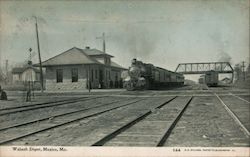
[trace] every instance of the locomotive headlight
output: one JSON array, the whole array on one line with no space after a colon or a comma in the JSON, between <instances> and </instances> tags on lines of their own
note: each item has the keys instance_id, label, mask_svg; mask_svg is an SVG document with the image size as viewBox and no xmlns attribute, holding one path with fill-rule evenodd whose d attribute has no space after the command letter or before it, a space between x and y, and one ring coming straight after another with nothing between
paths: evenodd
<instances>
[{"instance_id":1,"label":"locomotive headlight","mask_svg":"<svg viewBox=\"0 0 250 157\"><path fill-rule=\"evenodd\" d=\"M126 82L131 81L131 77L129 76L128 76L123 80Z\"/></svg>"}]
</instances>

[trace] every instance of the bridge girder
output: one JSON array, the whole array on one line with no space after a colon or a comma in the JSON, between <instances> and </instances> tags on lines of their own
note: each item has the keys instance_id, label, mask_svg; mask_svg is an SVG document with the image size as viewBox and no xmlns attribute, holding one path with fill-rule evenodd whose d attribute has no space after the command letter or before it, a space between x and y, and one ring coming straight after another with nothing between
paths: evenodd
<instances>
[{"instance_id":1,"label":"bridge girder","mask_svg":"<svg viewBox=\"0 0 250 157\"><path fill-rule=\"evenodd\" d=\"M178 65L175 71L176 72L183 74L205 74L205 72L213 70L218 72L219 73L228 74L232 74L231 83L233 82L234 75L234 71L232 67L229 62L208 62L204 63L204 62L202 63L182 63Z\"/></svg>"},{"instance_id":2,"label":"bridge girder","mask_svg":"<svg viewBox=\"0 0 250 157\"><path fill-rule=\"evenodd\" d=\"M201 63L182 63L178 65L175 71L176 72L184 74L204 74L205 72L213 70L218 72L219 73L229 73L233 74L234 71L232 67L229 62L208 62L204 63L205 62Z\"/></svg>"}]
</instances>

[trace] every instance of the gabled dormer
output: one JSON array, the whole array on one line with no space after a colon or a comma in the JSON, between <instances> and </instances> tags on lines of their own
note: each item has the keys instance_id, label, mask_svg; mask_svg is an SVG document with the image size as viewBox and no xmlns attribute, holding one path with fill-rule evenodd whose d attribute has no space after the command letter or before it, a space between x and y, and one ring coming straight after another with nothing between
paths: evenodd
<instances>
[{"instance_id":1,"label":"gabled dormer","mask_svg":"<svg viewBox=\"0 0 250 157\"><path fill-rule=\"evenodd\" d=\"M113 56L103 52L104 51L102 51L95 49L90 49L90 47L85 47L87 48L83 49L84 52L91 57L97 60L97 61L106 65L111 65L111 59Z\"/></svg>"}]
</instances>

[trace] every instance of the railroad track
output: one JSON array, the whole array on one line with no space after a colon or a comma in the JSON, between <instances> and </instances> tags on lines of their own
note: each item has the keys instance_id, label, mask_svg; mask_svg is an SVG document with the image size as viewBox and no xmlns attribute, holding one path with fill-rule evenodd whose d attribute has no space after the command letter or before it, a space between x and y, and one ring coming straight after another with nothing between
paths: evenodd
<instances>
[{"instance_id":1,"label":"railroad track","mask_svg":"<svg viewBox=\"0 0 250 157\"><path fill-rule=\"evenodd\" d=\"M215 93L214 94L218 99L221 103L225 109L233 119L236 123L239 127L240 126L241 129L248 138L250 136L250 132L244 124L249 123L249 119L248 121L244 121L244 123L242 119L241 121L241 113L236 111L236 109L233 109L232 106L230 108L227 104L227 103L224 102L220 96ZM241 100L243 99L238 99Z\"/></svg>"},{"instance_id":2,"label":"railroad track","mask_svg":"<svg viewBox=\"0 0 250 157\"><path fill-rule=\"evenodd\" d=\"M21 112L33 110L44 108L52 107L74 103L85 101L99 98L101 98L104 96L98 96L100 97L96 97L86 98L87 97L82 98L78 98L66 100L62 100L54 102L55 101L50 102L34 104L21 106L12 107L1 109L0 110L0 116Z\"/></svg>"},{"instance_id":3,"label":"railroad track","mask_svg":"<svg viewBox=\"0 0 250 157\"><path fill-rule=\"evenodd\" d=\"M27 121L23 123L20 123L5 127L0 128L0 132L1 131L13 128L22 126L30 124L39 122L47 120L54 118L63 116L73 114L75 113L87 111L92 109L96 109L104 106L105 105L111 105L111 104L119 102L120 101L113 101L108 103L107 103L91 107L89 107L73 111L61 113L60 114L50 115L46 117L41 118L32 120L31 121Z\"/></svg>"},{"instance_id":4,"label":"railroad track","mask_svg":"<svg viewBox=\"0 0 250 157\"><path fill-rule=\"evenodd\" d=\"M216 92L212 90L208 87L207 86L208 91L209 91L213 94L214 94L215 98L216 96L217 98L223 106L228 113L236 123L241 129L248 138L250 136L250 132L244 124L249 123L249 120L248 120L245 122L242 121L240 116L241 114L242 113L238 112L234 109L232 111L232 106L230 107L222 100L221 96L219 96ZM231 93L228 94L232 96L233 96L239 100L244 101L244 102L249 104L250 102L242 98Z\"/></svg>"},{"instance_id":5,"label":"railroad track","mask_svg":"<svg viewBox=\"0 0 250 157\"><path fill-rule=\"evenodd\" d=\"M229 94L231 95L249 104L250 104L250 102L234 94L230 93ZM249 95L248 94L248 96L249 96Z\"/></svg>"},{"instance_id":6,"label":"railroad track","mask_svg":"<svg viewBox=\"0 0 250 157\"><path fill-rule=\"evenodd\" d=\"M1 108L0 111L8 110L22 108L36 106L47 104L57 103L67 101L75 100L84 98L88 98L86 97L77 97L75 98L67 99L63 100L51 101L39 103L32 104L26 105L21 105L9 107Z\"/></svg>"},{"instance_id":7,"label":"railroad track","mask_svg":"<svg viewBox=\"0 0 250 157\"><path fill-rule=\"evenodd\" d=\"M117 129L108 134L92 144L90 146L101 146L105 145L110 146L116 146L122 144L125 146L138 146L142 144L145 146L155 146L159 147L164 145L165 142L171 133L177 123L183 114L190 103L194 97L190 97L189 99L185 99L180 102L173 102L176 100L177 96L157 106L152 110L148 110L121 126ZM124 142L124 137L130 140ZM157 126L163 126L163 128L158 129ZM155 112L160 112L156 115Z\"/></svg>"},{"instance_id":8,"label":"railroad track","mask_svg":"<svg viewBox=\"0 0 250 157\"><path fill-rule=\"evenodd\" d=\"M116 101L109 103L76 111L64 113L56 115L53 115L52 119L50 120L54 123L48 123L42 124L40 123L39 127L34 127L31 125L35 125L37 121L38 122L42 122L48 120L49 117L38 119L24 123L11 126L3 128L0 130L2 135L3 135L0 141L0 145L6 144L32 135L46 131L66 125L72 124L72 123L103 114L108 112L114 110L127 106L134 104L144 99L140 99L138 100L128 100L128 102L121 102L122 105L116 104L119 101ZM14 133L14 135L9 134L9 132L14 132L19 132L17 136L16 133ZM116 105L106 108L111 105L111 104L115 104ZM77 113L81 113L79 117L79 115L74 115ZM31 131L27 133L27 130L34 130L32 131ZM102 109L99 109L102 107L107 107ZM82 113L84 113L84 116L82 116ZM96 110L93 109L98 109Z\"/></svg>"},{"instance_id":9,"label":"railroad track","mask_svg":"<svg viewBox=\"0 0 250 157\"><path fill-rule=\"evenodd\" d=\"M155 146L160 147L164 145L175 128L176 125L193 99L193 95L186 95L184 96L175 96L161 104L158 101L158 107L156 103L152 104L153 108L151 109L141 107L142 111L134 111L134 116L124 120L123 119L119 122L115 120L112 124L117 125L111 127L109 133L106 129L103 134L96 134L99 136L93 140L89 141L89 145L94 146L117 146L121 145L126 146ZM132 106L130 111L121 108L136 105L139 101L147 99L147 96L143 96L132 99L135 96L131 96L128 101L124 102L124 100L116 100L108 103L93 105L88 107L73 111L61 113L27 121L23 123L7 126L0 128L0 134L7 136L3 138L0 137L0 145L4 145L10 143L18 141L21 139L28 137L34 138L33 135L52 130L56 128L61 129L65 126L70 126L76 122L83 120L87 120L98 117L100 120L105 112L108 117L111 110L116 116L121 112L125 118L127 112L133 111ZM249 136L249 130L242 121L239 116L240 113L237 113L224 98L230 95L236 98L243 103L248 104L250 102L231 93L227 94L219 94L207 87L209 94L211 91L211 96L216 97L230 115L240 127L248 138ZM41 105L33 104L35 106L29 106L22 108L16 108L4 110L2 113L9 112L21 112L17 110L33 110L33 108L55 105L67 102L62 101L54 103ZM78 101L85 101L85 98L79 98ZM12 132L16 132L18 131L21 133L15 134L10 135ZM186 99L180 100L181 97ZM11 132L9 136L7 132ZM101 97L94 97L96 98L102 98ZM119 111L115 110L119 108ZM158 98L165 97L163 96ZM87 100L93 99L91 98ZM1 109L0 114L1 116Z\"/></svg>"}]
</instances>

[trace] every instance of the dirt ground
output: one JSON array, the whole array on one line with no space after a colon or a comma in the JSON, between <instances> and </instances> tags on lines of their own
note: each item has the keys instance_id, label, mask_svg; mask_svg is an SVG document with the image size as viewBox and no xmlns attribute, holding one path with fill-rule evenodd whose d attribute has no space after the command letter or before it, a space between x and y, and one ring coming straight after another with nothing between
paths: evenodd
<instances>
[{"instance_id":1,"label":"dirt ground","mask_svg":"<svg viewBox=\"0 0 250 157\"><path fill-rule=\"evenodd\" d=\"M79 98L91 98L89 100L49 107L3 115L0 115L1 124L0 129L9 126L16 125L34 120L48 117L48 119L27 125L0 131L1 136L0 141L26 134L30 132L59 124L77 118L99 112L108 108L115 107L134 101L138 101L131 105L122 107L88 118L84 119L58 127L50 129L10 142L4 145L52 145L75 146L89 146L98 140L142 114L148 111L152 111L151 115L126 131L123 132L113 140L105 144L108 146L154 146L165 131L170 126L170 122L176 117L178 111L182 109L185 104L187 99L194 97L172 131L164 146L169 147L181 146L182 147L245 147L249 146L249 137L244 130L235 120L223 105L221 101L226 105L239 120L242 125L249 131L250 129L250 121L249 117L250 109L250 94L249 90L229 87L225 87L211 88L207 89L201 86L196 86L195 88L187 87L169 90L127 91L123 89L111 90L92 90L90 93L86 91L62 92L47 92L43 93L35 92L31 102L26 102L24 98L26 93L21 92L7 91L9 99L8 101L0 101L0 109L36 104L47 102L54 102L65 100L73 100ZM78 112L70 115L53 118L54 115L81 110L97 106L101 106L84 112ZM176 100L159 110L153 109L158 105L176 96Z\"/></svg>"}]
</instances>

